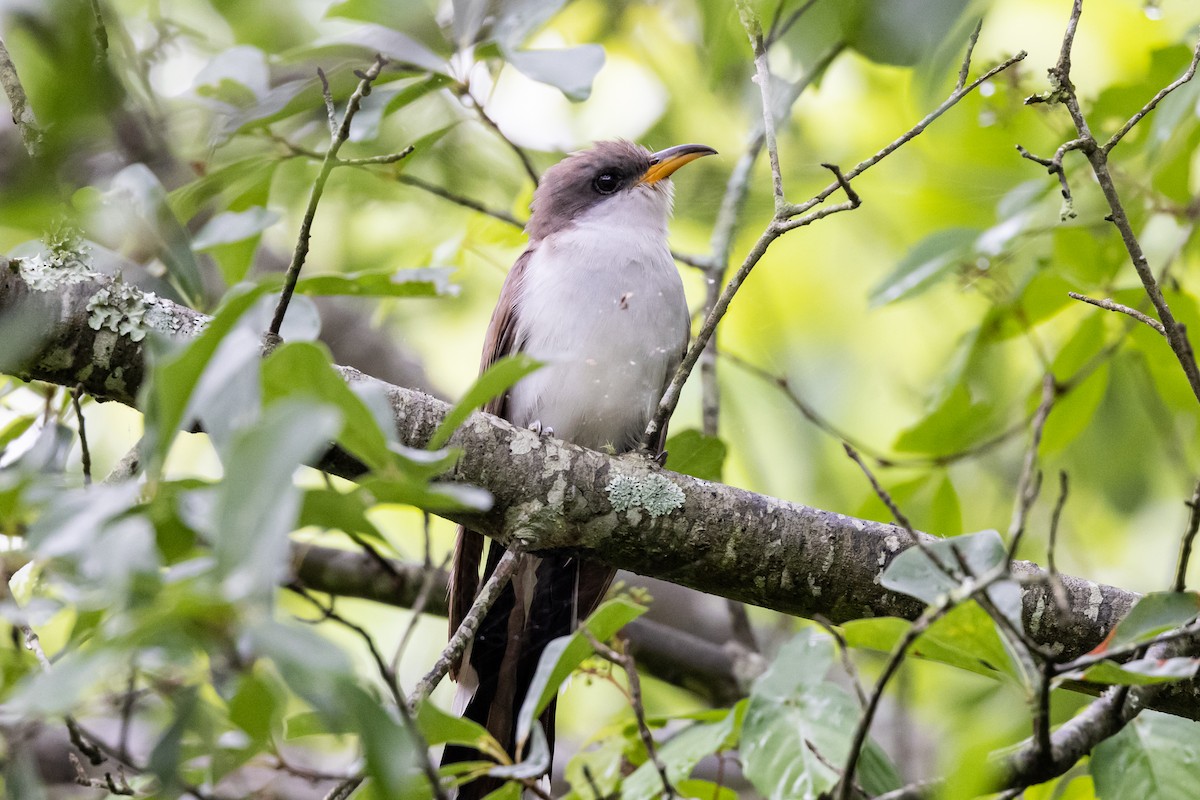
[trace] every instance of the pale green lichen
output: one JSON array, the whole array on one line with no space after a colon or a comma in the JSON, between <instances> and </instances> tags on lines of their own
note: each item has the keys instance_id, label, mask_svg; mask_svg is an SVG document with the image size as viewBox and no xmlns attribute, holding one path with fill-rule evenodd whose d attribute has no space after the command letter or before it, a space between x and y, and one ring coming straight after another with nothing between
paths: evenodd
<instances>
[{"instance_id":1,"label":"pale green lichen","mask_svg":"<svg viewBox=\"0 0 1200 800\"><path fill-rule=\"evenodd\" d=\"M146 336L146 329L144 322L148 304L157 303L157 297L152 293L145 293L118 280L98 290L87 302L88 325L95 330L107 329L122 335L128 335L132 341L140 341Z\"/></svg>"},{"instance_id":2,"label":"pale green lichen","mask_svg":"<svg viewBox=\"0 0 1200 800\"><path fill-rule=\"evenodd\" d=\"M666 477L656 473L651 473L640 476L618 474L612 477L605 489L614 510L621 512L636 510L644 510L652 517L663 516L681 507L685 499L685 493Z\"/></svg>"},{"instance_id":3,"label":"pale green lichen","mask_svg":"<svg viewBox=\"0 0 1200 800\"><path fill-rule=\"evenodd\" d=\"M91 269L91 248L83 242L77 231L63 229L47 237L46 242L47 250L30 257L13 259L10 264L15 266L22 279L31 290L37 292L48 292L96 278L100 274Z\"/></svg>"}]
</instances>

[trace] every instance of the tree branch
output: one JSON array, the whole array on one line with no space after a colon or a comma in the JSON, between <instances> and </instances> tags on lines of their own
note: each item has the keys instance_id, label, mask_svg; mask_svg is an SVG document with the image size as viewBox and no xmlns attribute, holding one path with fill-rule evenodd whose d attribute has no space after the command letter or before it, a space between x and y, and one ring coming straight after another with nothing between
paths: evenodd
<instances>
[{"instance_id":1,"label":"tree branch","mask_svg":"<svg viewBox=\"0 0 1200 800\"><path fill-rule=\"evenodd\" d=\"M484 486L495 496L490 512L447 515L507 545L519 542L529 551L576 553L642 574L795 615L823 615L836 624L865 616L919 617L922 603L879 586L879 576L908 543L908 534L895 526L862 520L663 470L639 456L614 457L525 431L490 415L475 413L450 439L463 455L446 479ZM98 398L134 405L144 372L143 339L89 327L87 301L112 281L99 274L53 290L33 291L16 268L0 269L0 316L27 318L38 345L17 362L6 352L5 373L71 387L78 385ZM1045 580L1027 580L1023 589L1024 623L1030 637L1068 659L1092 649L1136 601L1135 593L1062 574L1061 583L1070 607L1059 609ZM373 386L390 400L400 442L410 447L425 448L449 406L420 392L386 384L349 368L339 368L348 383ZM161 299L148 299L144 324L160 333L185 338L196 335L207 319L201 314ZM1172 686L1154 698L1158 709L1200 719L1200 693L1191 682ZM320 466L333 474L354 478L362 469L345 457L329 456ZM1016 576L1045 575L1035 564L1015 562ZM649 495L667 499L658 505L636 499Z\"/></svg>"}]
</instances>

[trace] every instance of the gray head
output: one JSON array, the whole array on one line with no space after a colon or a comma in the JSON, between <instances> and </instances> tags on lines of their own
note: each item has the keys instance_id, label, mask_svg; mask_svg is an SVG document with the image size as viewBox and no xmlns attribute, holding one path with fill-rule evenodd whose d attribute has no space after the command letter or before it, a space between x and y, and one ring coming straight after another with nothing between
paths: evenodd
<instances>
[{"instance_id":1,"label":"gray head","mask_svg":"<svg viewBox=\"0 0 1200 800\"><path fill-rule=\"evenodd\" d=\"M670 175L683 165L703 156L717 153L712 147L695 144L680 145L654 153L632 142L619 140L598 142L591 149L574 153L547 170L534 194L531 217L525 230L532 240L542 239L562 229L595 210L644 201L661 210L664 225L670 208Z\"/></svg>"}]
</instances>

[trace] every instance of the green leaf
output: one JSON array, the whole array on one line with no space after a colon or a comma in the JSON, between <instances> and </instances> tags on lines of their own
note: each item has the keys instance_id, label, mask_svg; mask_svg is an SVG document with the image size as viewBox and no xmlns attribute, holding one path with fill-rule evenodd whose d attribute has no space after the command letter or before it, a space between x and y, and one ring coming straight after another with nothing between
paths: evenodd
<instances>
[{"instance_id":1,"label":"green leaf","mask_svg":"<svg viewBox=\"0 0 1200 800\"><path fill-rule=\"evenodd\" d=\"M107 203L130 215L149 229L141 232L143 237L148 236L156 254L166 267L170 281L189 305L196 307L203 297L203 283L187 232L173 213L165 190L153 173L143 164L137 163L124 168L113 179L111 188L105 197Z\"/></svg>"},{"instance_id":2,"label":"green leaf","mask_svg":"<svg viewBox=\"0 0 1200 800\"><path fill-rule=\"evenodd\" d=\"M913 246L892 272L872 288L870 295L870 306L876 307L918 295L952 272L956 267L970 256L981 231L974 228L950 228L934 232Z\"/></svg>"},{"instance_id":3,"label":"green leaf","mask_svg":"<svg viewBox=\"0 0 1200 800\"><path fill-rule=\"evenodd\" d=\"M337 441L372 470L378 470L393 462L387 439L364 401L352 391L341 376L333 369L332 362L323 345L305 342L285 343L274 350L262 364L264 402L273 403L288 399L303 398L328 404L341 413L343 423Z\"/></svg>"},{"instance_id":4,"label":"green leaf","mask_svg":"<svg viewBox=\"0 0 1200 800\"><path fill-rule=\"evenodd\" d=\"M241 674L236 692L228 704L230 721L247 733L252 739L259 743L265 743L279 726L281 713L287 699L275 680L266 670L255 669Z\"/></svg>"},{"instance_id":5,"label":"green leaf","mask_svg":"<svg viewBox=\"0 0 1200 800\"><path fill-rule=\"evenodd\" d=\"M215 216L193 237L192 244L193 249L198 252L224 245L243 241L257 236L277 222L281 217L280 213L260 206L255 206L240 212L224 212Z\"/></svg>"},{"instance_id":6,"label":"green leaf","mask_svg":"<svg viewBox=\"0 0 1200 800\"><path fill-rule=\"evenodd\" d=\"M258 424L237 434L223 462L225 476L217 487L214 530L209 531L225 598L243 600L252 597L267 603L287 568L287 534L292 530L299 510L299 492L292 480L296 468L323 452L342 425L342 417L334 407L289 399L270 406Z\"/></svg>"},{"instance_id":7,"label":"green leaf","mask_svg":"<svg viewBox=\"0 0 1200 800\"><path fill-rule=\"evenodd\" d=\"M1191 679L1195 676L1200 665L1200 660L1186 657L1176 657L1164 659L1138 659L1120 664L1108 660L1102 661L1079 672L1066 673L1062 675L1062 679L1080 680L1109 685L1145 685Z\"/></svg>"},{"instance_id":8,"label":"green leaf","mask_svg":"<svg viewBox=\"0 0 1200 800\"><path fill-rule=\"evenodd\" d=\"M974 401L965 383L960 382L955 385L938 406L922 419L899 434L892 446L898 451L939 455L958 452L982 441L996 432L995 409L992 401L986 400Z\"/></svg>"},{"instance_id":9,"label":"green leaf","mask_svg":"<svg viewBox=\"0 0 1200 800\"><path fill-rule=\"evenodd\" d=\"M516 50L504 52L506 62L532 80L558 88L568 99L577 102L586 100L590 95L595 77L604 64L605 58L604 48L594 43L562 49Z\"/></svg>"},{"instance_id":10,"label":"green leaf","mask_svg":"<svg viewBox=\"0 0 1200 800\"><path fill-rule=\"evenodd\" d=\"M1116 627L1114 636L1108 643L1108 649L1117 648L1150 640L1159 635L1175 629L1195 618L1200 609L1200 592L1154 592L1141 597Z\"/></svg>"},{"instance_id":11,"label":"green leaf","mask_svg":"<svg viewBox=\"0 0 1200 800\"><path fill-rule=\"evenodd\" d=\"M542 654L517 719L517 737L518 747L522 746L530 734L533 722L556 696L560 686L579 664L595 653L591 643L582 631L553 640ZM599 641L608 640L627 624L645 612L647 608L622 597L617 597L602 603L582 625Z\"/></svg>"},{"instance_id":12,"label":"green leaf","mask_svg":"<svg viewBox=\"0 0 1200 800\"><path fill-rule=\"evenodd\" d=\"M719 437L707 436L695 429L689 429L669 437L665 448L668 454L667 469L705 480L718 482L722 480L723 465L727 454L727 447Z\"/></svg>"},{"instance_id":13,"label":"green leaf","mask_svg":"<svg viewBox=\"0 0 1200 800\"><path fill-rule=\"evenodd\" d=\"M493 501L492 495L486 489L452 482L428 482L416 479L408 475L390 473L386 475L374 475L359 479L360 486L371 494L376 502L409 505L431 512L470 511L482 512L490 509Z\"/></svg>"},{"instance_id":14,"label":"green leaf","mask_svg":"<svg viewBox=\"0 0 1200 800\"><path fill-rule=\"evenodd\" d=\"M743 700L734 705L719 721L693 724L678 733L657 748L659 760L665 767L673 786L687 778L701 759L717 751L733 747L737 742L748 701ZM621 793L622 800L650 800L659 796L663 790L660 773L652 761L647 761L623 781Z\"/></svg>"},{"instance_id":15,"label":"green leaf","mask_svg":"<svg viewBox=\"0 0 1200 800\"><path fill-rule=\"evenodd\" d=\"M296 292L307 295L320 296L426 297L455 296L459 288L448 281L453 269L442 267L428 267L396 270L381 270L342 274L326 274L303 277L297 281ZM282 276L272 276L268 282L282 284Z\"/></svg>"},{"instance_id":16,"label":"green leaf","mask_svg":"<svg viewBox=\"0 0 1200 800\"><path fill-rule=\"evenodd\" d=\"M186 409L205 369L225 336L257 300L269 290L267 286L232 293L201 333L183 347L155 346L153 337L149 351L151 368L148 380L144 382L139 405L145 412L146 425L144 447L148 475L159 476L168 450L185 419Z\"/></svg>"},{"instance_id":17,"label":"green leaf","mask_svg":"<svg viewBox=\"0 0 1200 800\"><path fill-rule=\"evenodd\" d=\"M934 604L944 595L958 588L961 583L943 571L919 547L913 546L898 554L881 576L880 582L884 587L916 598L928 604ZM976 533L926 542L925 547L942 565L955 574L959 571L957 553L964 560L975 576L982 576L1004 564L1007 557L1007 551L997 532L989 530Z\"/></svg>"},{"instance_id":18,"label":"green leaf","mask_svg":"<svg viewBox=\"0 0 1200 800\"><path fill-rule=\"evenodd\" d=\"M822 760L839 765L846 762L859 712L858 705L845 690L823 679L834 658L834 645L828 636L808 627L783 646L768 670L754 683L742 727L741 752L745 775L761 795L772 798L815 800L837 783L837 773ZM877 746L870 743L864 747L857 779L873 796L900 786L900 778Z\"/></svg>"},{"instance_id":19,"label":"green leaf","mask_svg":"<svg viewBox=\"0 0 1200 800\"><path fill-rule=\"evenodd\" d=\"M269 184L279 162L273 159L254 156L229 163L208 172L196 180L170 192L167 201L176 216L183 221L191 220L207 203L219 195L224 195L225 205L234 205L239 198L251 192L257 193L261 187Z\"/></svg>"},{"instance_id":20,"label":"green leaf","mask_svg":"<svg viewBox=\"0 0 1200 800\"><path fill-rule=\"evenodd\" d=\"M969 6L962 0L843 0L838 6L843 15L847 43L872 61L884 64L911 66L925 59L939 47Z\"/></svg>"},{"instance_id":21,"label":"green leaf","mask_svg":"<svg viewBox=\"0 0 1200 800\"><path fill-rule=\"evenodd\" d=\"M1103 741L1094 749L1090 763L1095 782L1096 796L1102 800L1126 800L1136 798L1184 798L1194 797L1196 785L1200 785L1200 723L1146 709L1116 735Z\"/></svg>"},{"instance_id":22,"label":"green leaf","mask_svg":"<svg viewBox=\"0 0 1200 800\"><path fill-rule=\"evenodd\" d=\"M417 708L416 723L427 744L431 746L450 743L469 746L499 761L503 756L503 748L482 725L464 717L448 714L427 699Z\"/></svg>"},{"instance_id":23,"label":"green leaf","mask_svg":"<svg viewBox=\"0 0 1200 800\"><path fill-rule=\"evenodd\" d=\"M372 506L375 500L367 493L359 489L344 492L334 489L318 488L305 490L297 522L297 527L313 526L325 529L340 530L348 534L362 535L381 543L387 539L365 515Z\"/></svg>"},{"instance_id":24,"label":"green leaf","mask_svg":"<svg viewBox=\"0 0 1200 800\"><path fill-rule=\"evenodd\" d=\"M453 406L435 432L429 444L430 449L441 448L474 410L506 392L520 380L542 366L542 363L523 353L519 353L499 359L479 377L466 392L457 404Z\"/></svg>"}]
</instances>

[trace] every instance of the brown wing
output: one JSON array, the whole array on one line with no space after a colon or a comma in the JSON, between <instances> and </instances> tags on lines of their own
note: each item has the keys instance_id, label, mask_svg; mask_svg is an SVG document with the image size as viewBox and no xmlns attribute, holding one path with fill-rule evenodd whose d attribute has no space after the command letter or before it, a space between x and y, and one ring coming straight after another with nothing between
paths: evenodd
<instances>
[{"instance_id":1,"label":"brown wing","mask_svg":"<svg viewBox=\"0 0 1200 800\"><path fill-rule=\"evenodd\" d=\"M481 374L502 357L520 352L524 342L518 340L515 306L534 248L532 244L517 260L505 279L485 337L480 366ZM459 526L448 589L449 603L449 629L452 636L473 604L479 585L479 567L483 553L485 541L484 536ZM506 392L484 404L483 411L502 417L506 416L509 393ZM457 677L458 663L452 668L452 677Z\"/></svg>"}]
</instances>

